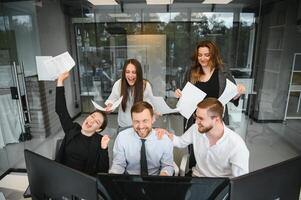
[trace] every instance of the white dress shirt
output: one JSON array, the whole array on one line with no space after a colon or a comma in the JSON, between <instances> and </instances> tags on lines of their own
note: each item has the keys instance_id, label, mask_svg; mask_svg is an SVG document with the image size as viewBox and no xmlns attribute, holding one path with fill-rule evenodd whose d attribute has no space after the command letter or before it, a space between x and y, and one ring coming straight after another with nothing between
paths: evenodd
<instances>
[{"instance_id":1,"label":"white dress shirt","mask_svg":"<svg viewBox=\"0 0 301 200\"><path fill-rule=\"evenodd\" d=\"M125 113L122 109L121 103L118 111L118 125L121 127L127 127L132 125L131 115L130 111L132 106L133 106L134 100L134 98L130 90L128 90L128 94L129 92ZM116 101L120 98L121 88L121 78L114 83L111 94L110 95L106 101L105 104L107 105ZM151 98L153 95L151 86L149 82L146 82L146 86L143 93L143 101L146 101L151 104Z\"/></svg>"},{"instance_id":2,"label":"white dress shirt","mask_svg":"<svg viewBox=\"0 0 301 200\"><path fill-rule=\"evenodd\" d=\"M224 132L223 136L219 139L215 145L209 146L209 141L206 134L199 133L198 129L196 124L194 124L181 136L174 136L173 143L175 147L183 148L189 145L189 144L193 144L194 153L196 161L196 166L192 168L192 175L200 177L235 177L249 172L249 152L247 148L245 143L239 135L228 128L224 124Z\"/></svg>"},{"instance_id":3,"label":"white dress shirt","mask_svg":"<svg viewBox=\"0 0 301 200\"><path fill-rule=\"evenodd\" d=\"M139 135L135 132L133 128L129 128L119 133L115 141L113 151L113 162L109 173L117 174L121 174L125 173L139 175L140 173L140 152L142 143ZM148 166L148 175L158 175L162 172L166 172L169 176L173 175L174 170L173 167L173 145L170 139L165 135L162 139L158 139L154 130L152 130L150 134L146 137L145 145L147 162Z\"/></svg>"}]
</instances>

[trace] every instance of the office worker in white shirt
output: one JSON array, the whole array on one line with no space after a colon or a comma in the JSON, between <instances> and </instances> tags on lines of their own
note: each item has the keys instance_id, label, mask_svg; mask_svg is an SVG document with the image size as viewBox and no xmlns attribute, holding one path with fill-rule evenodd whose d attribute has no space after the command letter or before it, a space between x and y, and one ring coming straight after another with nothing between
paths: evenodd
<instances>
[{"instance_id":1,"label":"office worker in white shirt","mask_svg":"<svg viewBox=\"0 0 301 200\"><path fill-rule=\"evenodd\" d=\"M112 108L113 102L117 101L122 95L123 97L121 104L118 111L118 124L121 129L122 130L131 126L131 117L130 110L133 104L139 101L146 101L151 103L151 98L153 95L151 86L149 82L143 79L142 69L139 61L135 59L129 59L125 61L122 73L122 78L116 81L113 86L112 91L105 103L106 107L106 112L108 113L112 112Z\"/></svg>"},{"instance_id":2,"label":"office worker in white shirt","mask_svg":"<svg viewBox=\"0 0 301 200\"><path fill-rule=\"evenodd\" d=\"M191 144L193 144L195 159L196 157L196 166L192 168L192 176L205 177L234 177L249 173L249 152L245 143L239 135L226 127L222 120L223 106L216 98L206 98L197 105L195 116L196 122L181 136L176 136L171 133L165 131L173 142L174 147L184 148ZM159 137L163 132L163 130L158 131Z\"/></svg>"},{"instance_id":3,"label":"office worker in white shirt","mask_svg":"<svg viewBox=\"0 0 301 200\"><path fill-rule=\"evenodd\" d=\"M149 103L141 101L134 104L131 109L132 125L134 127L121 131L118 135L115 141L113 149L113 161L109 173L120 174L149 175L156 175L169 176L173 175L174 170L173 167L173 145L170 139L165 134L160 140L156 135L155 131L151 128L154 121L154 112L151 105ZM142 161L142 152L145 152L144 156L147 164L143 166ZM143 144L145 149L142 150Z\"/></svg>"}]
</instances>

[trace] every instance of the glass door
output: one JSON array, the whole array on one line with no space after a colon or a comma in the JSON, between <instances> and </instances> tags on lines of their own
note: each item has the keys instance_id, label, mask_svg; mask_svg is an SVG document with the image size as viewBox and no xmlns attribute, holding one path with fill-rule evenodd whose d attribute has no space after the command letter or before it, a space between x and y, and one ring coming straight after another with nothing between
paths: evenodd
<instances>
[{"instance_id":1,"label":"glass door","mask_svg":"<svg viewBox=\"0 0 301 200\"><path fill-rule=\"evenodd\" d=\"M30 116L27 95L26 91L25 76L30 76L36 73L35 66L35 55L38 50L36 37L35 22L35 10L34 1L29 1L15 2L11 1L0 4L0 75L0 106L1 110L0 115L0 174L1 174L10 168L19 168L18 163L23 157L23 152L25 145L25 141L31 140L31 136L29 129Z\"/></svg>"}]
</instances>

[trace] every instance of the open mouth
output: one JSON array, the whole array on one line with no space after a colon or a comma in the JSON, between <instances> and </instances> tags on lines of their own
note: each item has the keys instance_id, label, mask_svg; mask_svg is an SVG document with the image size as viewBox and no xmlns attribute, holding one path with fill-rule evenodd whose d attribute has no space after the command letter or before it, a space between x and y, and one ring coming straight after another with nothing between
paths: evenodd
<instances>
[{"instance_id":1,"label":"open mouth","mask_svg":"<svg viewBox=\"0 0 301 200\"><path fill-rule=\"evenodd\" d=\"M91 128L91 125L87 122L86 121L85 125L87 128Z\"/></svg>"}]
</instances>

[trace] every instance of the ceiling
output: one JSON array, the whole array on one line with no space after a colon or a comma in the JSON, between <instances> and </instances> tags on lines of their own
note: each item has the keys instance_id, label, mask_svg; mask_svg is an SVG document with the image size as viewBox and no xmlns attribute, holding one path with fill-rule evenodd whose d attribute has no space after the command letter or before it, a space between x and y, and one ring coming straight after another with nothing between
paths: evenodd
<instances>
[{"instance_id":1,"label":"ceiling","mask_svg":"<svg viewBox=\"0 0 301 200\"><path fill-rule=\"evenodd\" d=\"M168 6L166 5L147 5L145 0L115 0L120 4L116 6L95 6L87 0L61 0L64 7L65 12L70 15L75 16L80 16L83 12L86 13L92 12L90 11L94 9L101 10L116 9L122 12L128 8L135 8L144 9L153 8L151 9L158 8L164 8L166 13L173 9L177 9L178 7L182 8L191 8L206 7L210 7L212 12L216 8L220 8L219 11L223 8L228 10L234 8L232 9L239 7L240 9L251 10L259 10L260 5L261 1L266 3L276 0L234 0L228 4L224 5L215 5L201 4L202 0L174 0L172 4Z\"/></svg>"}]
</instances>

